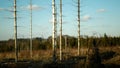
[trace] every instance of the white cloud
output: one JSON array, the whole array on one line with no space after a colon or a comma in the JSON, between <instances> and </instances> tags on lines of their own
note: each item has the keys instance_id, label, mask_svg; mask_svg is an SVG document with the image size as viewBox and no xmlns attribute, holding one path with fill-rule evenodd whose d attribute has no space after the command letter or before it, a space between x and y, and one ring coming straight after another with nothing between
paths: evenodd
<instances>
[{"instance_id":1,"label":"white cloud","mask_svg":"<svg viewBox=\"0 0 120 68\"><path fill-rule=\"evenodd\" d=\"M98 9L97 12L105 12L107 10L103 9Z\"/></svg>"},{"instance_id":2,"label":"white cloud","mask_svg":"<svg viewBox=\"0 0 120 68\"><path fill-rule=\"evenodd\" d=\"M0 8L0 10L8 11L13 12L12 8Z\"/></svg>"},{"instance_id":3,"label":"white cloud","mask_svg":"<svg viewBox=\"0 0 120 68\"><path fill-rule=\"evenodd\" d=\"M53 19L52 18L48 20L50 21L48 22L53 23Z\"/></svg>"},{"instance_id":4,"label":"white cloud","mask_svg":"<svg viewBox=\"0 0 120 68\"><path fill-rule=\"evenodd\" d=\"M89 15L85 15L82 17L82 21L87 21L91 19L91 16Z\"/></svg>"},{"instance_id":5,"label":"white cloud","mask_svg":"<svg viewBox=\"0 0 120 68\"><path fill-rule=\"evenodd\" d=\"M30 5L21 7L23 9L25 9L30 10L30 9L34 10L38 10L42 8L42 7L39 6L34 4L33 6L32 4L32 8Z\"/></svg>"},{"instance_id":6,"label":"white cloud","mask_svg":"<svg viewBox=\"0 0 120 68\"><path fill-rule=\"evenodd\" d=\"M32 8L29 4L27 7L27 9L31 10L29 9L37 10L41 8L37 5L32 5Z\"/></svg>"},{"instance_id":7,"label":"white cloud","mask_svg":"<svg viewBox=\"0 0 120 68\"><path fill-rule=\"evenodd\" d=\"M5 10L2 8L0 8L0 10Z\"/></svg>"}]
</instances>

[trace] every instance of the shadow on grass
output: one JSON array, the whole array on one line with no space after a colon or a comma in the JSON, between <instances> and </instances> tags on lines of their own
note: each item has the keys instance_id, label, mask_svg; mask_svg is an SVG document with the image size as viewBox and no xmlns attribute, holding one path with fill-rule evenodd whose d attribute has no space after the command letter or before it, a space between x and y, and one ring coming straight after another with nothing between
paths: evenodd
<instances>
[{"instance_id":1,"label":"shadow on grass","mask_svg":"<svg viewBox=\"0 0 120 68\"><path fill-rule=\"evenodd\" d=\"M120 65L114 64L105 64L105 68L120 68Z\"/></svg>"}]
</instances>

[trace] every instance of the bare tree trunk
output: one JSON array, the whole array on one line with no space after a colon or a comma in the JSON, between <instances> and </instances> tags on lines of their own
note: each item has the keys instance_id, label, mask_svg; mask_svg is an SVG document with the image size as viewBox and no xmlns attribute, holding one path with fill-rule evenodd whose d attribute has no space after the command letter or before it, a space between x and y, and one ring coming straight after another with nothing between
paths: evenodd
<instances>
[{"instance_id":1,"label":"bare tree trunk","mask_svg":"<svg viewBox=\"0 0 120 68\"><path fill-rule=\"evenodd\" d=\"M15 44L15 62L19 61L18 60L18 48L17 45L18 47L17 42L17 13L16 4L16 0L14 0L14 32Z\"/></svg>"}]
</instances>

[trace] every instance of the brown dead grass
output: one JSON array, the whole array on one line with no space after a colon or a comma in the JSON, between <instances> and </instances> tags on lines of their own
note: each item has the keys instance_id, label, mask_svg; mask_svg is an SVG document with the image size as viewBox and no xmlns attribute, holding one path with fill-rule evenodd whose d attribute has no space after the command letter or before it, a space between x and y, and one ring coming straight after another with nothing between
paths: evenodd
<instances>
[{"instance_id":1,"label":"brown dead grass","mask_svg":"<svg viewBox=\"0 0 120 68\"><path fill-rule=\"evenodd\" d=\"M35 60L47 60L51 58L53 53L52 52L54 51L50 50L33 50L33 58L31 59ZM23 50L18 53L19 58L18 56L19 60L30 60L31 58L30 57L30 52L27 50ZM75 48L71 49L73 48L68 48L66 51L65 49L61 50L64 52L62 52L63 56L66 56L66 54L69 56L77 56L77 49ZM0 53L0 60L4 59L8 59L15 58L15 53L13 52L3 52L5 53ZM82 53L80 54L86 54L86 49L82 49ZM59 49L58 48L56 52L58 59L59 57Z\"/></svg>"},{"instance_id":2,"label":"brown dead grass","mask_svg":"<svg viewBox=\"0 0 120 68\"><path fill-rule=\"evenodd\" d=\"M51 58L52 58L52 50L48 49L50 50L33 50L33 58L31 59L36 60L44 60L45 61ZM77 48L67 48L67 50L63 49L62 52L63 50L63 57L67 57L66 56L68 57L73 56L77 56ZM118 46L114 47L99 47L101 53L102 52L111 51L111 50L115 52L119 55L120 55L120 47ZM23 50L19 52L19 60L31 60L30 56L30 52L27 50ZM3 52L5 53L0 53L0 60L5 59L15 58L15 53L13 52ZM83 55L87 55L88 53L88 48L83 48L80 50L80 54ZM59 59L59 49L56 50L58 51L56 51L58 59ZM116 60L120 60L120 58L118 59ZM90 49L89 54L91 51Z\"/></svg>"}]
</instances>

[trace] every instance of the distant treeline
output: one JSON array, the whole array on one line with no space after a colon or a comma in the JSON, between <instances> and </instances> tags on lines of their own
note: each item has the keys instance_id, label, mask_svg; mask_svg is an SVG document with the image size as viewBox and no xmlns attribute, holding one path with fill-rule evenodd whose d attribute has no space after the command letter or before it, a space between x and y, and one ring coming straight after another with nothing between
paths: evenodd
<instances>
[{"instance_id":1,"label":"distant treeline","mask_svg":"<svg viewBox=\"0 0 120 68\"><path fill-rule=\"evenodd\" d=\"M95 40L98 46L119 46L120 44L120 37L113 37L107 36L105 33L103 37L87 37L89 36L80 37L80 43L81 47L89 47L87 46L92 47L93 43L93 40ZM33 50L45 49L43 50L48 49L52 49L52 38L51 36L46 39L37 37L38 38L33 38ZM77 37L67 36L69 35L64 35L62 40L62 45L64 49L65 47L65 42L67 45L67 47L76 48L77 46L77 42L78 44L77 39ZM6 41L0 41L0 52L14 51L14 46L15 48L14 41L13 39L10 39ZM18 48L19 52L21 50L29 50L30 48L30 39L26 39L22 38L20 39L18 39ZM57 37L57 41L58 39L57 44L57 48L59 48L59 37ZM65 40L65 36L66 38L66 43Z\"/></svg>"}]
</instances>

